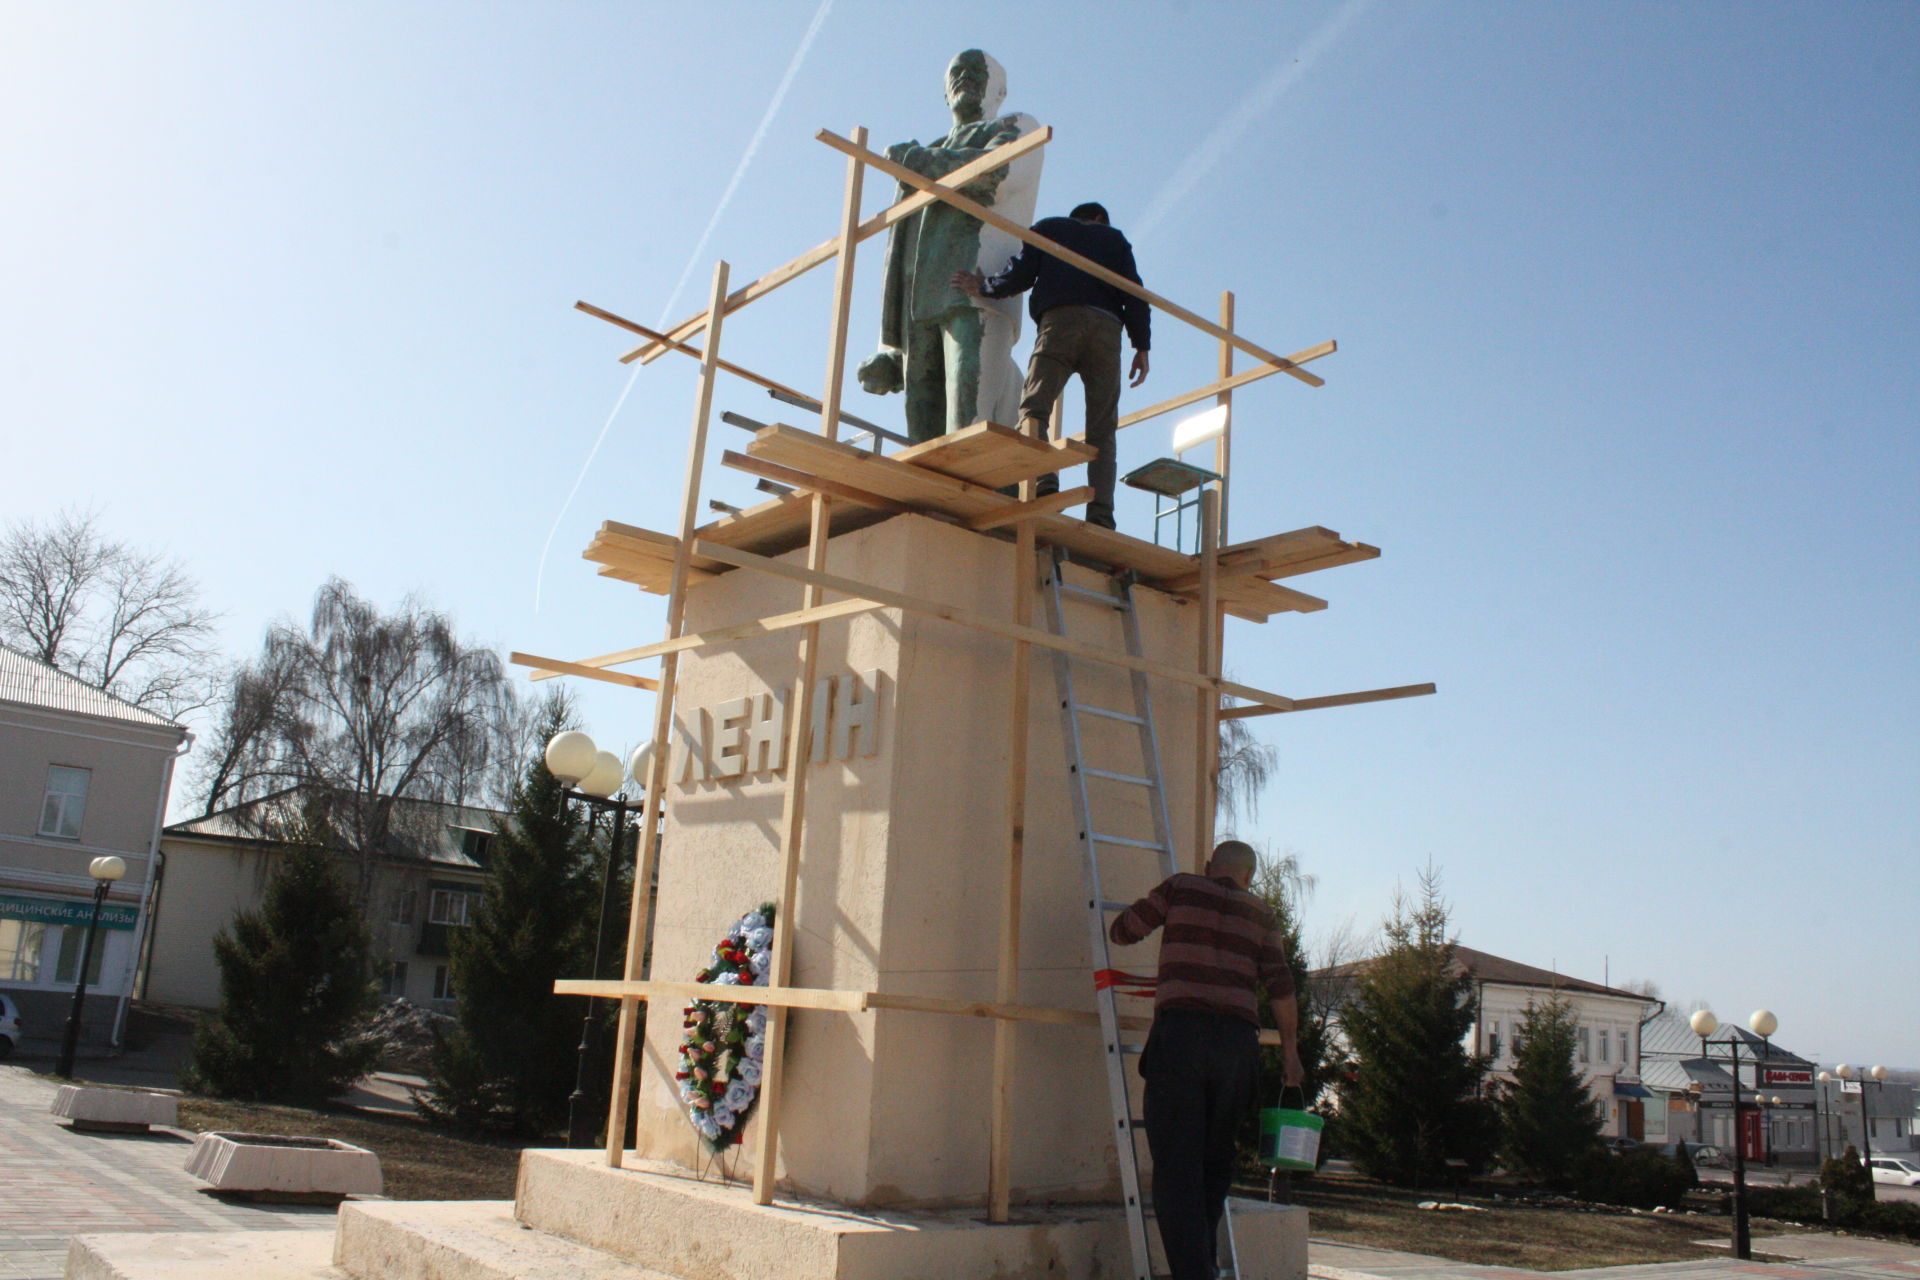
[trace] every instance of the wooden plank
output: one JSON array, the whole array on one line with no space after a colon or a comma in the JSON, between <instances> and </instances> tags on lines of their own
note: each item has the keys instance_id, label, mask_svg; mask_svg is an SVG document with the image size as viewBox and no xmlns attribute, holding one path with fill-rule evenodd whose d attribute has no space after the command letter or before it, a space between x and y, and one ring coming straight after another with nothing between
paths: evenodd
<instances>
[{"instance_id":1,"label":"wooden plank","mask_svg":"<svg viewBox=\"0 0 1920 1280\"><path fill-rule=\"evenodd\" d=\"M1098 452L1082 441L1050 443L991 422L979 422L959 431L893 453L896 462L909 463L995 490L1090 461Z\"/></svg>"},{"instance_id":2,"label":"wooden plank","mask_svg":"<svg viewBox=\"0 0 1920 1280\"><path fill-rule=\"evenodd\" d=\"M555 994L629 998L644 1001L682 1001L701 1000L759 1006L809 1009L855 1013L867 1010L865 992L791 987L777 988L659 980L559 980L554 983Z\"/></svg>"},{"instance_id":3,"label":"wooden plank","mask_svg":"<svg viewBox=\"0 0 1920 1280\"><path fill-rule=\"evenodd\" d=\"M575 301L576 309L644 337L667 350L675 350L698 359L704 354L700 349L584 301ZM723 360L715 362L719 369L772 392L802 399L806 398L799 392L785 385L733 363Z\"/></svg>"},{"instance_id":4,"label":"wooden plank","mask_svg":"<svg viewBox=\"0 0 1920 1280\"><path fill-rule=\"evenodd\" d=\"M1430 695L1436 693L1436 685L1430 682L1420 684L1295 700L1290 708L1266 706L1233 707L1220 712L1222 719L1238 719L1279 713L1283 711L1303 711Z\"/></svg>"},{"instance_id":5,"label":"wooden plank","mask_svg":"<svg viewBox=\"0 0 1920 1280\"><path fill-rule=\"evenodd\" d=\"M1335 532L1314 526L1223 548L1219 558L1220 574L1227 580L1249 576L1269 580L1286 577L1379 557L1379 548L1342 541ZM1197 571L1166 579L1165 586L1177 590L1191 590L1199 584Z\"/></svg>"},{"instance_id":6,"label":"wooden plank","mask_svg":"<svg viewBox=\"0 0 1920 1280\"><path fill-rule=\"evenodd\" d=\"M660 686L656 679L623 673L602 670L587 665L515 652L509 653L510 664L537 668L536 675L572 675L647 690L658 690Z\"/></svg>"},{"instance_id":7,"label":"wooden plank","mask_svg":"<svg viewBox=\"0 0 1920 1280\"><path fill-rule=\"evenodd\" d=\"M789 484L795 487L846 499L865 506L895 514L915 514L919 509L841 482L810 475L804 472L727 450L721 458L724 464L755 475Z\"/></svg>"},{"instance_id":8,"label":"wooden plank","mask_svg":"<svg viewBox=\"0 0 1920 1280\"><path fill-rule=\"evenodd\" d=\"M1191 871L1204 876L1213 843L1214 819L1218 801L1219 747L1218 718L1220 697L1209 689L1196 698L1195 741L1196 760L1194 818ZM1218 548L1219 493L1209 485L1202 488L1199 497L1201 588L1195 623L1198 630L1198 664L1200 675L1216 681L1220 675L1221 618L1218 609L1215 560Z\"/></svg>"},{"instance_id":9,"label":"wooden plank","mask_svg":"<svg viewBox=\"0 0 1920 1280\"><path fill-rule=\"evenodd\" d=\"M623 979L630 981L641 978L653 906L654 873L662 805L666 790L678 653L663 656L652 738L652 767L645 787L646 803L631 897ZM690 561L723 324L717 321L702 360L683 486L680 533L676 540L669 592L665 640L677 639L683 632ZM617 1026L614 1069L604 1147L607 1164L617 1169L622 1163L627 1112L630 1104L640 1010L637 999L621 997ZM722 260L715 265L709 306L717 308L726 295L728 264Z\"/></svg>"},{"instance_id":10,"label":"wooden plank","mask_svg":"<svg viewBox=\"0 0 1920 1280\"><path fill-rule=\"evenodd\" d=\"M1230 507L1230 478L1233 390L1224 385L1216 396L1216 403L1225 416L1222 432L1215 442L1215 458L1213 470L1222 478L1214 484L1220 495L1216 536L1216 544L1224 544L1227 536ZM1230 382L1233 372L1234 348L1223 340L1219 345L1218 362L1218 376L1222 382ZM1220 308L1220 324L1224 329L1232 330L1235 322L1235 295L1230 291L1222 291Z\"/></svg>"},{"instance_id":11,"label":"wooden plank","mask_svg":"<svg viewBox=\"0 0 1920 1280\"><path fill-rule=\"evenodd\" d=\"M731 313L778 288L839 254L842 239L837 237L811 249L726 298L725 313ZM1051 126L1043 126L996 148L947 175L947 180L961 187L1045 145L1052 138ZM859 225L855 238L856 242L870 238L933 203L936 197L924 192L915 192ZM669 340L684 340L706 328L710 312L702 312L674 326L667 335ZM649 364L671 348L651 342L620 357L624 364L636 359Z\"/></svg>"},{"instance_id":12,"label":"wooden plank","mask_svg":"<svg viewBox=\"0 0 1920 1280\"><path fill-rule=\"evenodd\" d=\"M580 660L576 666L599 668L609 667L683 650L713 646L775 633L803 625L873 612L886 607L868 601L844 601L833 604L776 615L665 641ZM536 671L532 679L552 678Z\"/></svg>"},{"instance_id":13,"label":"wooden plank","mask_svg":"<svg viewBox=\"0 0 1920 1280\"><path fill-rule=\"evenodd\" d=\"M1285 371L1282 367L1263 364L1223 379L1189 391L1121 417L1116 426L1123 428L1166 414ZM1302 365L1337 352L1337 342L1329 340L1295 353L1286 359L1292 364Z\"/></svg>"},{"instance_id":14,"label":"wooden plank","mask_svg":"<svg viewBox=\"0 0 1920 1280\"><path fill-rule=\"evenodd\" d=\"M794 916L799 871L804 842L810 736L819 658L820 623L813 622L801 629L800 686L796 693L788 759L792 762L784 795L781 831L782 873L767 986L786 986L791 980L796 923ZM829 346L821 412L821 434L831 443L838 435L864 168L849 161L845 182ZM785 1010L775 1007L767 1022L754 1161L753 1196L755 1204L771 1205L775 1191L780 1124L784 1102ZM830 496L816 491L809 530L808 568L816 573L825 569L831 530ZM808 584L803 594L803 609L819 608L823 594L818 585ZM861 127L854 132L863 144L867 133Z\"/></svg>"},{"instance_id":15,"label":"wooden plank","mask_svg":"<svg viewBox=\"0 0 1920 1280\"><path fill-rule=\"evenodd\" d=\"M930 179L823 128L815 135L818 140L946 203L1037 248L1217 338L1231 343L1236 347L1307 384L1320 387L1324 380L1278 355L1220 326L1156 293L962 195L955 175L949 175L945 183Z\"/></svg>"},{"instance_id":16,"label":"wooden plank","mask_svg":"<svg viewBox=\"0 0 1920 1280\"><path fill-rule=\"evenodd\" d=\"M1072 489L1062 490L1044 497L1023 501L1013 506L962 521L963 527L973 531L982 531L1031 520L1039 516L1055 514L1090 501L1096 491L1090 486L1081 486Z\"/></svg>"},{"instance_id":17,"label":"wooden plank","mask_svg":"<svg viewBox=\"0 0 1920 1280\"><path fill-rule=\"evenodd\" d=\"M1289 698L1234 683L1210 680L1194 671L1098 646L966 610L934 600L788 564L735 549L702 542L696 548L702 554L834 592L932 616L963 626L1156 676L1194 687L1229 693L1244 700L1283 709L1293 706Z\"/></svg>"}]
</instances>

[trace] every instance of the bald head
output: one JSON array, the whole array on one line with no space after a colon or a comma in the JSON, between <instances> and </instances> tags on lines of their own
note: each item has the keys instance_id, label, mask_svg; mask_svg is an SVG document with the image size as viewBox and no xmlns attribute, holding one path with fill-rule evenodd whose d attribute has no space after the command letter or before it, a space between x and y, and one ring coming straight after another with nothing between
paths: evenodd
<instances>
[{"instance_id":1,"label":"bald head","mask_svg":"<svg viewBox=\"0 0 1920 1280\"><path fill-rule=\"evenodd\" d=\"M1250 887L1257 867L1258 857L1252 846L1240 840L1228 840L1217 845L1208 862L1207 872L1209 876L1231 878L1243 888Z\"/></svg>"}]
</instances>

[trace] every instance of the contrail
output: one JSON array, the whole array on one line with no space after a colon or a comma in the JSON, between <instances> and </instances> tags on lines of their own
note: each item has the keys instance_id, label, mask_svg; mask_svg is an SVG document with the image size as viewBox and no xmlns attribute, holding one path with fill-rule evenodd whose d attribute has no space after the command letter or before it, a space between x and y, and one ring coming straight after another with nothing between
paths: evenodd
<instances>
[{"instance_id":1,"label":"contrail","mask_svg":"<svg viewBox=\"0 0 1920 1280\"><path fill-rule=\"evenodd\" d=\"M1375 0L1346 0L1302 45L1297 55L1265 77L1187 158L1157 192L1145 213L1129 228L1140 239L1145 240L1178 203L1187 196L1259 119L1264 116L1373 4Z\"/></svg>"},{"instance_id":2,"label":"contrail","mask_svg":"<svg viewBox=\"0 0 1920 1280\"><path fill-rule=\"evenodd\" d=\"M670 320L677 302L718 224L727 209L780 108L832 6L834 0L821 0L810 24L800 40L761 119L664 307L655 327L664 329ZM616 418L624 404L643 366L636 362L594 442L546 537L536 571L534 613L540 612L545 565L556 534L584 482Z\"/></svg>"}]
</instances>

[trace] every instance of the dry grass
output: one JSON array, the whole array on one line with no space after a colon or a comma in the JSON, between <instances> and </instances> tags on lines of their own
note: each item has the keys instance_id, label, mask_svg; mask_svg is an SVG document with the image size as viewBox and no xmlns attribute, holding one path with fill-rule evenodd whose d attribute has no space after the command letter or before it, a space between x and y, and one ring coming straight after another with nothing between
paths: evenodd
<instances>
[{"instance_id":1,"label":"dry grass","mask_svg":"<svg viewBox=\"0 0 1920 1280\"><path fill-rule=\"evenodd\" d=\"M1505 1266L1548 1271L1725 1257L1728 1251L1695 1245L1694 1241L1727 1237L1729 1221L1716 1215L1596 1212L1556 1206L1525 1206L1480 1195L1402 1191L1350 1175L1323 1173L1293 1186L1292 1200L1309 1208L1313 1239L1437 1256L1472 1265ZM1416 1208L1420 1201L1437 1200L1475 1205L1483 1212L1440 1212Z\"/></svg>"},{"instance_id":2,"label":"dry grass","mask_svg":"<svg viewBox=\"0 0 1920 1280\"><path fill-rule=\"evenodd\" d=\"M404 1200L500 1200L513 1198L520 1145L457 1137L409 1117L349 1109L310 1109L189 1096L179 1099L180 1127L200 1132L217 1130L336 1139L372 1150L380 1156L387 1197Z\"/></svg>"}]
</instances>

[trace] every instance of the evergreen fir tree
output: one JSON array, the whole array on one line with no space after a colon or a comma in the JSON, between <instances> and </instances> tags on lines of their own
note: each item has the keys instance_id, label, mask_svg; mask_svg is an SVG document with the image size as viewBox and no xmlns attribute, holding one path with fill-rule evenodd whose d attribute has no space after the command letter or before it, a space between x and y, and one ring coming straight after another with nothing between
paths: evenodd
<instances>
[{"instance_id":1,"label":"evergreen fir tree","mask_svg":"<svg viewBox=\"0 0 1920 1280\"><path fill-rule=\"evenodd\" d=\"M1309 979L1310 967L1304 941L1299 904L1313 886L1313 877L1300 871L1297 856L1291 853L1263 863L1251 889L1273 912L1288 957L1298 1004L1299 1054L1303 1069L1304 1109L1311 1109L1330 1080L1331 1065L1327 1062L1332 1010L1316 993ZM1257 1095L1261 1107L1276 1106L1284 1080L1281 1050L1275 1046L1261 1048ZM1273 1020L1264 991L1260 993L1259 1011L1262 1028L1271 1028ZM1301 1100L1290 1093L1288 1105L1298 1105ZM1249 1120L1249 1133L1255 1122Z\"/></svg>"},{"instance_id":2,"label":"evergreen fir tree","mask_svg":"<svg viewBox=\"0 0 1920 1280\"><path fill-rule=\"evenodd\" d=\"M490 844L487 885L468 926L452 932L450 975L459 1000L456 1026L438 1037L432 1053L428 1085L416 1100L431 1121L538 1137L562 1126L575 1080L585 998L555 996L555 979L588 976L599 904L598 875L601 864L589 836L587 821L536 752L513 791L510 810ZM574 724L569 700L553 696L543 708L537 746Z\"/></svg>"},{"instance_id":3,"label":"evergreen fir tree","mask_svg":"<svg viewBox=\"0 0 1920 1280\"><path fill-rule=\"evenodd\" d=\"M1500 1092L1499 1103L1502 1160L1510 1170L1560 1189L1570 1185L1576 1163L1584 1153L1599 1149L1603 1117L1575 1062L1576 1020L1568 1003L1557 995L1543 1002L1530 1004L1516 1034L1513 1081Z\"/></svg>"},{"instance_id":4,"label":"evergreen fir tree","mask_svg":"<svg viewBox=\"0 0 1920 1280\"><path fill-rule=\"evenodd\" d=\"M1439 893L1437 873L1423 873L1419 903L1399 901L1384 927L1388 948L1366 966L1339 1018L1350 1049L1352 1074L1341 1093L1339 1138L1363 1174L1398 1185L1418 1185L1444 1179L1447 1159L1464 1160L1471 1172L1484 1169L1491 1155L1494 1131L1491 1111L1478 1094L1486 1063L1468 1051L1465 1040L1477 1017L1472 979L1455 964L1453 942L1448 936L1449 910Z\"/></svg>"},{"instance_id":5,"label":"evergreen fir tree","mask_svg":"<svg viewBox=\"0 0 1920 1280\"><path fill-rule=\"evenodd\" d=\"M215 957L221 972L221 1001L217 1020L198 1029L182 1083L189 1091L226 1097L317 1104L338 1096L371 1070L382 1046L368 1027L379 1002L369 976L369 940L365 923L323 829L308 823L294 833L294 843L271 879L260 911L242 912L213 941Z\"/></svg>"}]
</instances>

